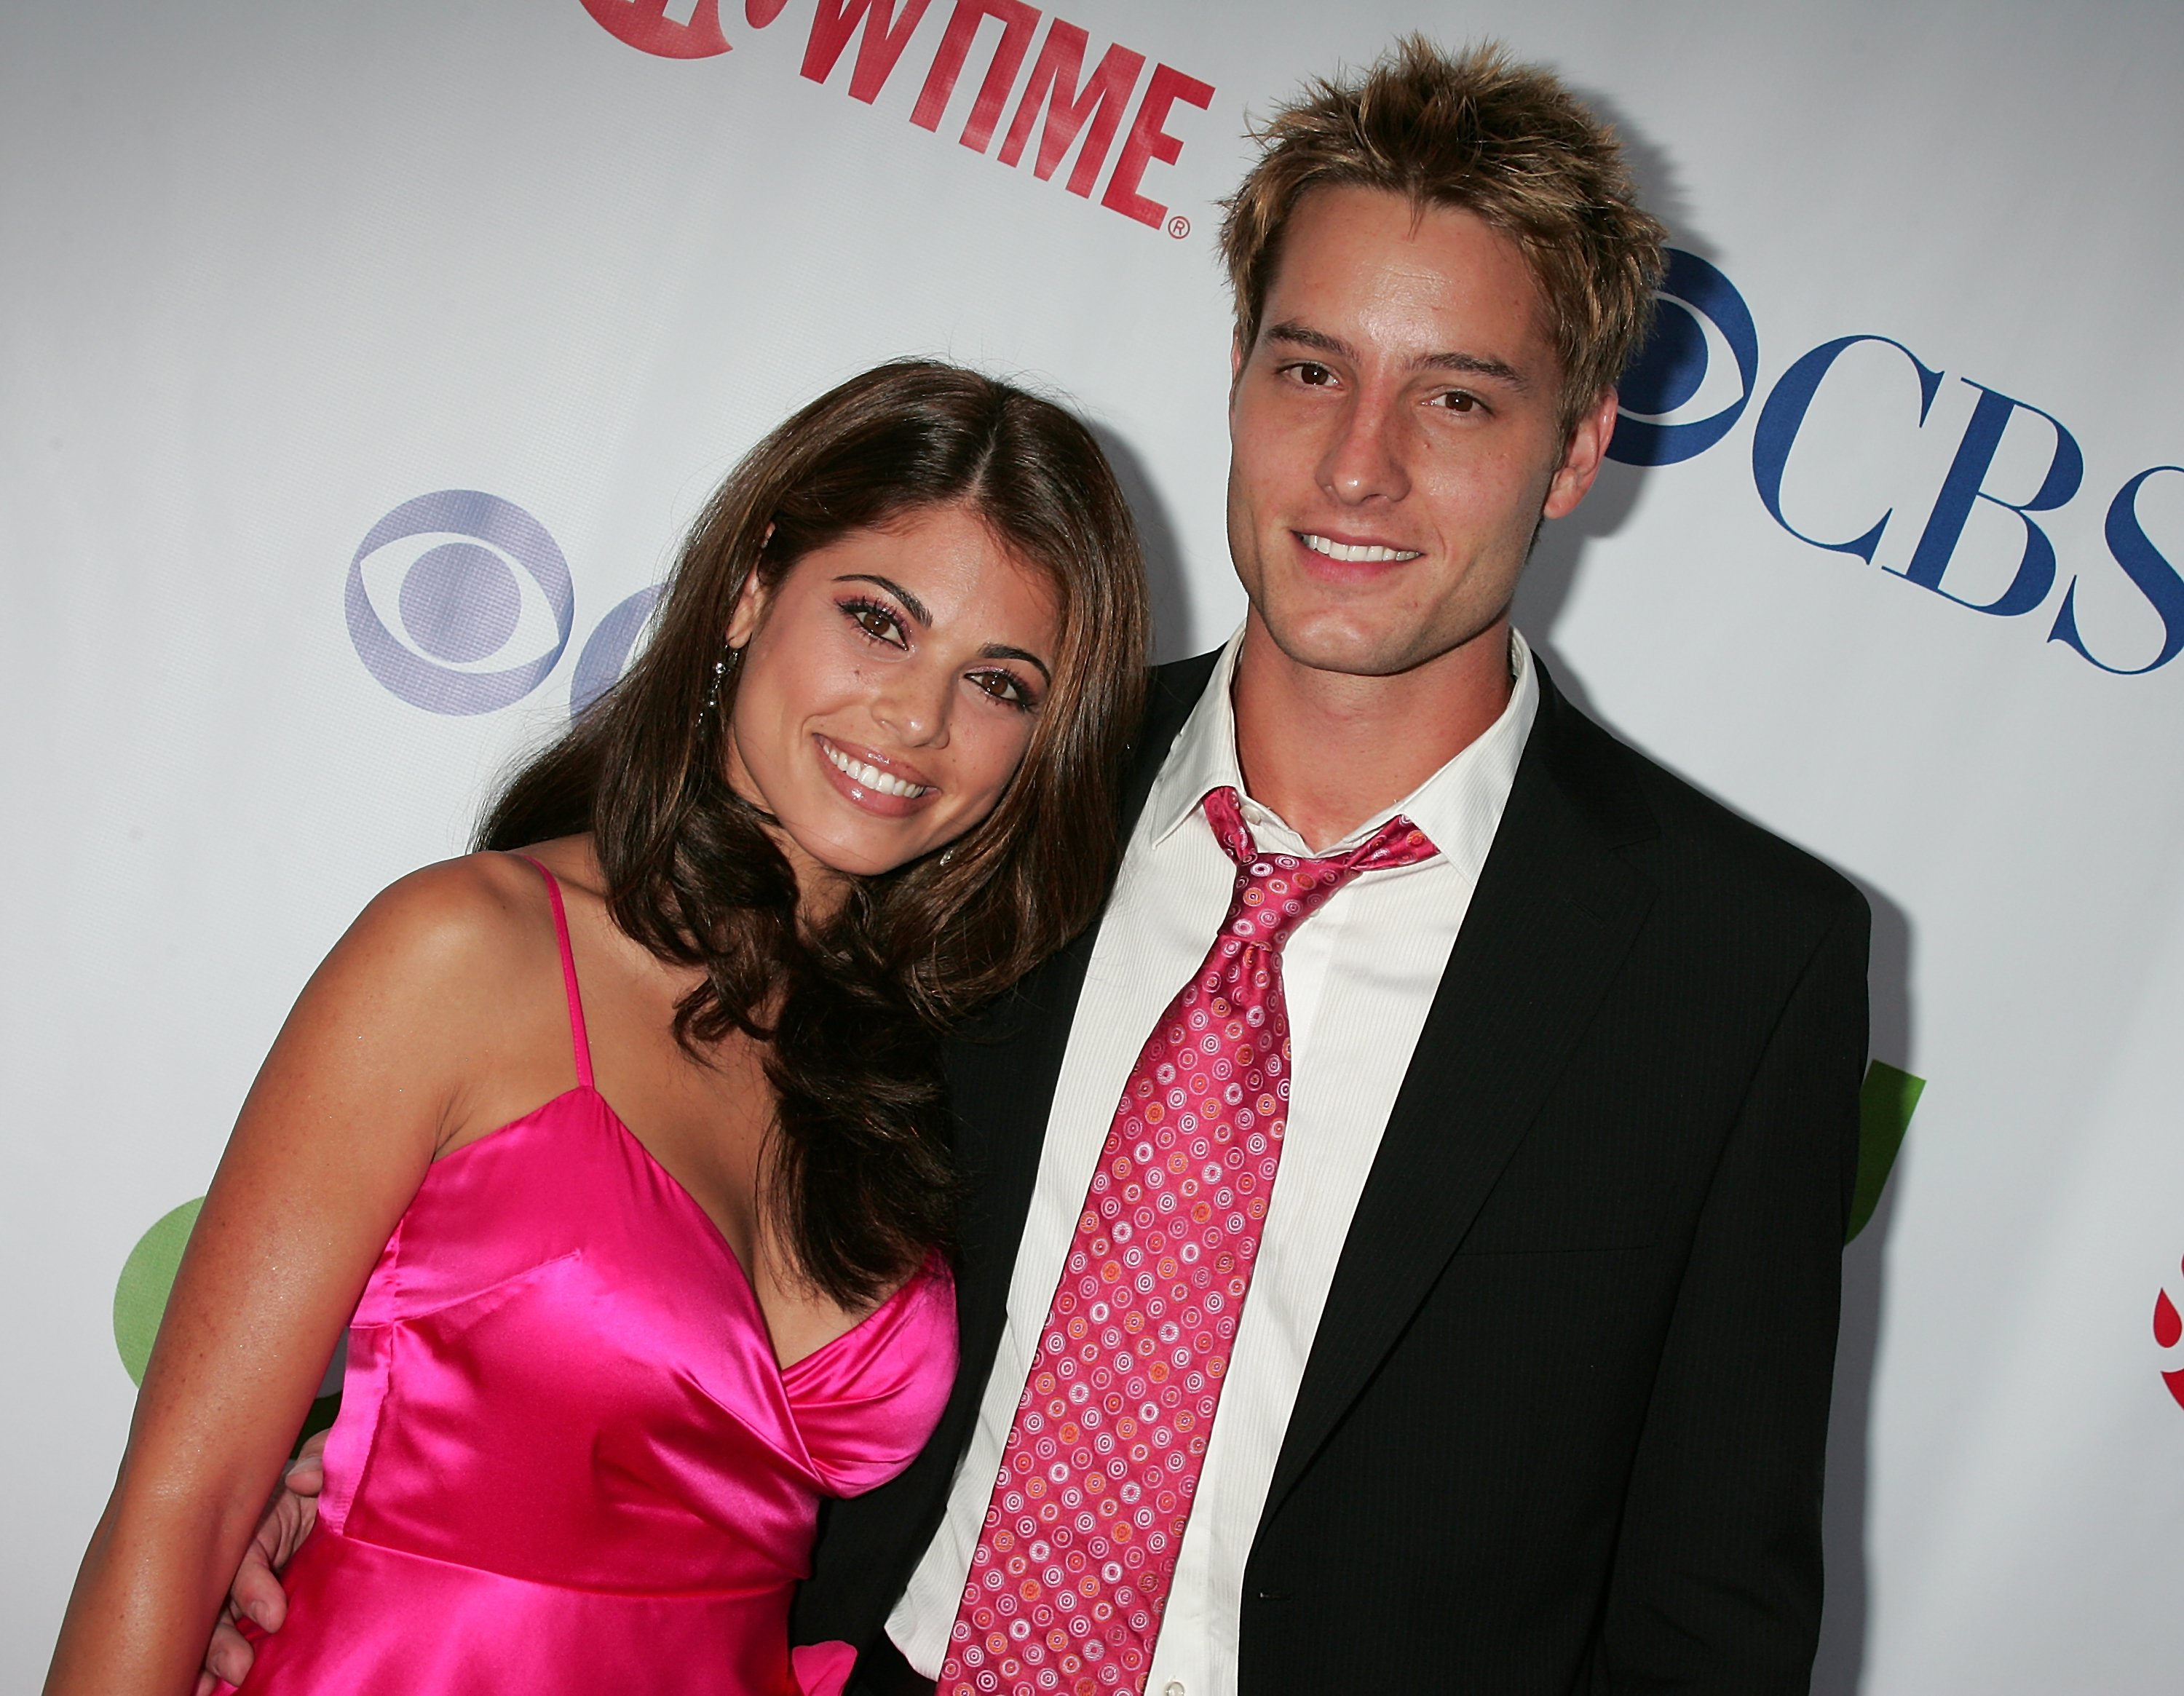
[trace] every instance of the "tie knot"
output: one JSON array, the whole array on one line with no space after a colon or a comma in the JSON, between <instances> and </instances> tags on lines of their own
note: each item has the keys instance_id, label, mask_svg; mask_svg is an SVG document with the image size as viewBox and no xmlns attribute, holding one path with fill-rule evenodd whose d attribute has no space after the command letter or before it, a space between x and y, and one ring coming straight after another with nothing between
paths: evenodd
<instances>
[{"instance_id":1,"label":"tie knot","mask_svg":"<svg viewBox=\"0 0 2184 1696\"><path fill-rule=\"evenodd\" d=\"M1418 828L1401 815L1387 821L1364 842L1341 854L1318 858L1260 854L1242 817L1237 791L1225 787L1209 792L1203 806L1217 840L1238 867L1234 893L1224 929L1229 937L1279 949L1298 925L1360 872L1410 865L1432 857L1438 850Z\"/></svg>"}]
</instances>

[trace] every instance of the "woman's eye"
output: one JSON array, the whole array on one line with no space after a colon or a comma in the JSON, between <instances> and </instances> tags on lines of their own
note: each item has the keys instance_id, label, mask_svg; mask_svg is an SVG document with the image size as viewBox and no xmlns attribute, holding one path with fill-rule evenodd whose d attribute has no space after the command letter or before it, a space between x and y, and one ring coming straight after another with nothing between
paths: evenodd
<instances>
[{"instance_id":1,"label":"woman's eye","mask_svg":"<svg viewBox=\"0 0 2184 1696\"><path fill-rule=\"evenodd\" d=\"M900 646L905 645L901 622L892 611L875 603L854 602L845 604L844 610L850 618L867 637Z\"/></svg>"},{"instance_id":2,"label":"woman's eye","mask_svg":"<svg viewBox=\"0 0 2184 1696\"><path fill-rule=\"evenodd\" d=\"M970 680L975 687L1000 702L1021 709L1028 709L1033 704L1028 692L1015 676L1005 671L971 673Z\"/></svg>"}]
</instances>

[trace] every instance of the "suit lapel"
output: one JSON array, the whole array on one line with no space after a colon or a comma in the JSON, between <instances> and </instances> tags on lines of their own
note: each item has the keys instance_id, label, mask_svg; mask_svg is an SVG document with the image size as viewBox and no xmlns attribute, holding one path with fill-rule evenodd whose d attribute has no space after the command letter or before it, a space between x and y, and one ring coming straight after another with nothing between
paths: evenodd
<instances>
[{"instance_id":1,"label":"suit lapel","mask_svg":"<svg viewBox=\"0 0 2184 1696\"><path fill-rule=\"evenodd\" d=\"M1436 1282L1523 1137L1624 957L1652 899L1649 884L1613 850L1621 843L1652 833L1650 811L1623 772L1615 743L1563 700L1542 671L1540 709L1501 825L1363 1189L1300 1387L1264 1510L1271 1518Z\"/></svg>"}]
</instances>

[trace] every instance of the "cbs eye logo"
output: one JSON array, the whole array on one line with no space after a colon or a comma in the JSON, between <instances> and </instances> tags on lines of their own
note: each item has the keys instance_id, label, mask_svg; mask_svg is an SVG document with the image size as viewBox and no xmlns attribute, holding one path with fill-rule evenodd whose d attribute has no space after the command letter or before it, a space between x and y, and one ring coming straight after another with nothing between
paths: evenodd
<instances>
[{"instance_id":1,"label":"cbs eye logo","mask_svg":"<svg viewBox=\"0 0 2184 1696\"><path fill-rule=\"evenodd\" d=\"M403 701L434 713L464 715L490 712L525 697L552 671L569 642L574 619L574 586L566 560L544 527L520 507L481 491L447 490L417 497L386 514L365 537L351 562L344 598L348 627L358 655L376 680ZM509 664L508 655L528 647L532 656Z\"/></svg>"},{"instance_id":2,"label":"cbs eye logo","mask_svg":"<svg viewBox=\"0 0 2184 1696\"><path fill-rule=\"evenodd\" d=\"M1733 427L1752 397L1758 365L1757 327L1739 292L1718 269L1692 253L1670 248L1650 338L1619 383L1619 415L1607 452L1610 458L1635 465L1663 465L1691 459L1719 441Z\"/></svg>"},{"instance_id":3,"label":"cbs eye logo","mask_svg":"<svg viewBox=\"0 0 2184 1696\"><path fill-rule=\"evenodd\" d=\"M406 501L378 521L360 543L348 569L345 598L346 622L357 654L378 682L409 704L443 715L471 715L493 711L526 698L551 674L570 643L575 620L575 585L564 554L541 523L515 503L479 491L447 489ZM660 591L657 585L629 596L609 612L583 646L571 679L571 713L575 717L617 680Z\"/></svg>"}]
</instances>

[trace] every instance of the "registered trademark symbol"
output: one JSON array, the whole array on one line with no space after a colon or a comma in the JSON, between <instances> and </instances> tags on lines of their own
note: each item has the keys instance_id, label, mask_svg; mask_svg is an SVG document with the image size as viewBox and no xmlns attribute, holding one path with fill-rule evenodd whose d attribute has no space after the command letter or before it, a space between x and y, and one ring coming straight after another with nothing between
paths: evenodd
<instances>
[{"instance_id":1,"label":"registered trademark symbol","mask_svg":"<svg viewBox=\"0 0 2184 1696\"><path fill-rule=\"evenodd\" d=\"M1178 240L1184 239L1190 235L1191 227L1189 219L1182 214L1178 214L1169 220L1167 226L1167 233L1173 237Z\"/></svg>"}]
</instances>

